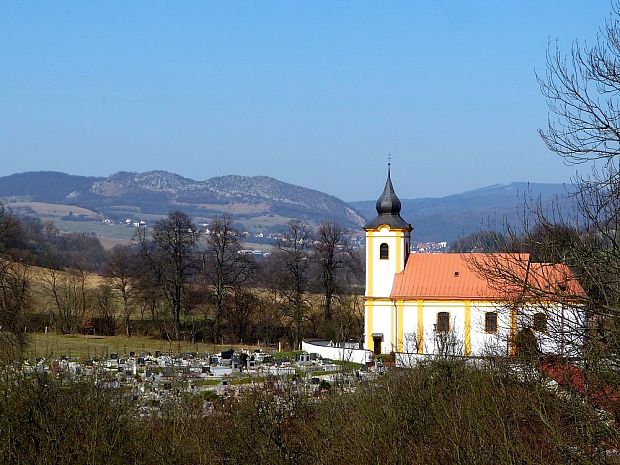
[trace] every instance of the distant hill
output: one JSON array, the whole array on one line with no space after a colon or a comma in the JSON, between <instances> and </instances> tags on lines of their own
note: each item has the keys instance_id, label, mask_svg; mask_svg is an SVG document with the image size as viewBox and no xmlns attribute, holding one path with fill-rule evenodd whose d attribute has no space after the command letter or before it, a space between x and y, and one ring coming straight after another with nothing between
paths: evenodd
<instances>
[{"instance_id":1,"label":"distant hill","mask_svg":"<svg viewBox=\"0 0 620 465\"><path fill-rule=\"evenodd\" d=\"M563 211L567 211L571 202L565 198L568 193L574 191L573 185L516 182L504 185L494 185L458 194L437 198L401 199L402 207L401 216L414 226L414 241L424 242L429 241L451 241L476 231L491 229L501 230L505 221L517 228L522 224L524 199L539 200L546 209L559 197L565 197L558 202ZM368 201L349 202L349 204L368 218L374 217L376 213L374 200Z\"/></svg>"},{"instance_id":2,"label":"distant hill","mask_svg":"<svg viewBox=\"0 0 620 465\"><path fill-rule=\"evenodd\" d=\"M11 205L28 213L32 213L31 203L36 202L39 208L41 203L69 205L80 207L99 214L103 217L120 218L150 215L165 215L172 210L179 209L198 219L206 221L216 215L229 214L239 223L257 229L276 229L292 219L302 219L316 224L324 220L333 220L351 228L359 228L364 222L363 217L351 207L336 197L314 190L290 184L265 176L246 177L242 176L226 176L197 181L164 171L150 171L145 173L120 172L108 177L84 177L55 172L29 172L0 177L0 196L10 209ZM83 219L93 219L89 213Z\"/></svg>"},{"instance_id":3,"label":"distant hill","mask_svg":"<svg viewBox=\"0 0 620 465\"><path fill-rule=\"evenodd\" d=\"M90 188L93 183L103 178L79 176L70 175L65 173L49 171L41 171L37 172L29 172L14 174L0 178L0 197L7 199L29 201L38 201L56 203L64 203L72 192L81 192Z\"/></svg>"},{"instance_id":4,"label":"distant hill","mask_svg":"<svg viewBox=\"0 0 620 465\"><path fill-rule=\"evenodd\" d=\"M318 191L286 183L267 176L224 176L197 181L164 171L151 171L142 173L120 172L108 177L89 177L42 171L15 174L0 178L0 199L10 208L19 213L62 219L67 222L100 220L104 218L123 219L127 218L152 220L175 209L184 211L200 221L207 221L215 215L230 214L237 224L252 230L278 230L291 219L303 219L315 225L324 220L334 220L349 228L358 229L369 219L375 216L375 200L346 203L335 197ZM414 225L414 241L451 241L476 231L490 229L501 230L505 221L516 227L521 225L524 199L539 199L545 207L558 197L564 196L574 188L570 185L517 182L505 185L494 185L458 194L437 198L402 199L402 216ZM571 202L565 199L559 203L567 211ZM87 229L85 224L80 230Z\"/></svg>"}]
</instances>

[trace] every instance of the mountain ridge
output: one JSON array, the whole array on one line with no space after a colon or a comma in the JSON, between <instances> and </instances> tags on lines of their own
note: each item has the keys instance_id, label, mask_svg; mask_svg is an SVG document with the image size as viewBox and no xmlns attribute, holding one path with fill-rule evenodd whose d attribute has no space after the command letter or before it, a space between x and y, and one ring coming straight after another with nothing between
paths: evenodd
<instances>
[{"instance_id":1,"label":"mountain ridge","mask_svg":"<svg viewBox=\"0 0 620 465\"><path fill-rule=\"evenodd\" d=\"M326 220L336 221L348 228L360 231L363 224L376 215L375 206L376 200L345 202L334 196L315 190L287 183L268 176L243 176L235 175L217 176L203 180L195 180L162 170L143 172L120 171L106 177L72 175L55 171L26 172L0 177L0 199L17 213L42 215L43 207L32 202L46 202L51 204L72 205L94 213L73 215L72 220L92 220L97 217L119 219L142 217L150 219L165 215L172 210L179 209L204 222L217 215L229 214L238 225L251 230L278 230L291 219L301 219L315 225ZM502 230L506 221L516 227L523 222L523 204L525 200L538 201L547 209L555 202L564 208L570 206L570 200L555 201L559 197L564 197L575 189L571 184L514 182L507 184L495 184L447 196L401 199L402 206L401 215L414 226L414 242L451 241L476 231L488 229Z\"/></svg>"},{"instance_id":2,"label":"mountain ridge","mask_svg":"<svg viewBox=\"0 0 620 465\"><path fill-rule=\"evenodd\" d=\"M572 184L558 183L533 183L520 181L507 184L496 184L442 197L427 197L411 199L401 199L401 216L414 226L413 240L421 242L436 241L445 241L449 242L477 231L490 229L502 231L507 223L518 231L524 220L531 219L523 207L525 202L540 204L544 211L556 206L565 211L573 204L567 195L576 190ZM348 203L366 217L376 215L374 199Z\"/></svg>"},{"instance_id":3,"label":"mountain ridge","mask_svg":"<svg viewBox=\"0 0 620 465\"><path fill-rule=\"evenodd\" d=\"M65 173L45 171L18 173L0 178L0 196L10 206L12 202L21 201L58 203L74 205L92 210L104 216L119 218L132 212L153 215L164 215L175 209L180 209L195 217L207 219L217 215L228 214L241 223L257 222L267 227L280 227L291 219L302 219L316 224L324 220L337 221L350 228L360 227L364 222L364 218L346 203L334 196L315 190L283 182L268 176L219 176L199 181L161 170L143 172L120 171L107 177L92 177L69 175Z\"/></svg>"}]
</instances>

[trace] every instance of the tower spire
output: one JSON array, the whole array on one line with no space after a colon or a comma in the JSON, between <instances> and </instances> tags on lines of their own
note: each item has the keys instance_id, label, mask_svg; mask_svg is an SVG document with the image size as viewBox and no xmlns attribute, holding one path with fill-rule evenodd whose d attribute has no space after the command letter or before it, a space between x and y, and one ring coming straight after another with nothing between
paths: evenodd
<instances>
[{"instance_id":1,"label":"tower spire","mask_svg":"<svg viewBox=\"0 0 620 465\"><path fill-rule=\"evenodd\" d=\"M412 230L411 225L404 221L400 215L401 207L401 203L394 190L391 179L391 154L388 154L388 171L384 189L376 204L377 217L366 224L364 228L369 230L378 226L378 225L385 224L393 228Z\"/></svg>"}]
</instances>

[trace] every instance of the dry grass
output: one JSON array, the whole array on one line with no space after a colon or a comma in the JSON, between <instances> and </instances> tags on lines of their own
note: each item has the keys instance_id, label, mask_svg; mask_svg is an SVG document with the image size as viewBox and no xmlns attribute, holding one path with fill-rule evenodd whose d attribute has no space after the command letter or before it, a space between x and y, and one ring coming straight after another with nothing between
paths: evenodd
<instances>
[{"instance_id":1,"label":"dry grass","mask_svg":"<svg viewBox=\"0 0 620 465\"><path fill-rule=\"evenodd\" d=\"M247 345L219 345L203 343L194 343L183 341L174 341L170 342L150 337L134 336L130 337L122 336L101 336L63 335L54 333L42 334L31 334L31 343L27 351L27 357L31 359L38 357L54 357L67 356L71 358L104 357L110 354L128 355L132 351L138 354L150 352L154 355L157 350L164 354L171 354L187 352L202 352L215 353L232 348L256 349L260 347ZM267 349L263 345L262 350Z\"/></svg>"},{"instance_id":2,"label":"dry grass","mask_svg":"<svg viewBox=\"0 0 620 465\"><path fill-rule=\"evenodd\" d=\"M35 290L41 287L45 282L46 277L46 273L50 273L49 269L43 267L31 266L29 270L30 275L33 281L32 286ZM106 282L107 278L103 276L93 273L86 273L86 288L94 288ZM66 271L58 271L60 277L63 278L67 273Z\"/></svg>"},{"instance_id":3,"label":"dry grass","mask_svg":"<svg viewBox=\"0 0 620 465\"><path fill-rule=\"evenodd\" d=\"M115 246L120 244L121 245L128 245L132 244L133 241L129 239L124 239L108 237L104 237L100 236L99 239L101 243L101 244L106 250L110 250Z\"/></svg>"},{"instance_id":4,"label":"dry grass","mask_svg":"<svg viewBox=\"0 0 620 465\"><path fill-rule=\"evenodd\" d=\"M93 211L88 209L76 206L37 202L14 202L9 205L13 209L28 208L33 210L37 215L44 216L67 216L71 212L75 215L81 215L89 217L98 218L101 216Z\"/></svg>"},{"instance_id":5,"label":"dry grass","mask_svg":"<svg viewBox=\"0 0 620 465\"><path fill-rule=\"evenodd\" d=\"M118 224L106 224L100 221L73 221L63 220L59 218L41 216L41 220L52 220L58 229L63 232L76 233L94 233L98 238L105 237L115 239L130 240L134 237L135 229L133 226L129 226Z\"/></svg>"}]
</instances>

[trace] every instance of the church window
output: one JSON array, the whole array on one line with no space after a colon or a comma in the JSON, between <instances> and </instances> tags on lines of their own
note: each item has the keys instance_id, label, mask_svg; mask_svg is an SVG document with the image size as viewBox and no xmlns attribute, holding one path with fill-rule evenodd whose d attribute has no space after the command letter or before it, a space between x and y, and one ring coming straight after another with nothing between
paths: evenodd
<instances>
[{"instance_id":1,"label":"church window","mask_svg":"<svg viewBox=\"0 0 620 465\"><path fill-rule=\"evenodd\" d=\"M540 332L546 332L547 330L547 318L546 314L540 312L533 315L533 329Z\"/></svg>"},{"instance_id":2,"label":"church window","mask_svg":"<svg viewBox=\"0 0 620 465\"><path fill-rule=\"evenodd\" d=\"M495 312L489 312L485 313L485 332L490 333L496 333L497 331L497 313Z\"/></svg>"},{"instance_id":3,"label":"church window","mask_svg":"<svg viewBox=\"0 0 620 465\"><path fill-rule=\"evenodd\" d=\"M447 312L439 312L437 315L436 331L439 332L449 332L449 325L450 327L449 320L449 313Z\"/></svg>"},{"instance_id":4,"label":"church window","mask_svg":"<svg viewBox=\"0 0 620 465\"><path fill-rule=\"evenodd\" d=\"M389 249L388 244L384 243L383 242L380 246L380 259L385 260L389 259Z\"/></svg>"}]
</instances>

